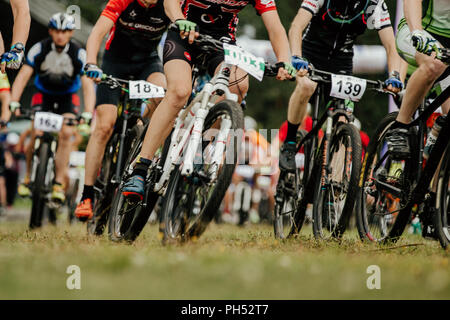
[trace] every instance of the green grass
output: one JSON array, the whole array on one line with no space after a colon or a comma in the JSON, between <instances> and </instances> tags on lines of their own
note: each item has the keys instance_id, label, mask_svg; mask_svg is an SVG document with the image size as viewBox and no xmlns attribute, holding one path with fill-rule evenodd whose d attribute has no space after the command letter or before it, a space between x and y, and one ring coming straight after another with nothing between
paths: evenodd
<instances>
[{"instance_id":1,"label":"green grass","mask_svg":"<svg viewBox=\"0 0 450 320\"><path fill-rule=\"evenodd\" d=\"M343 243L314 241L306 230L300 238L282 242L274 240L270 226L254 226L243 228L226 225L211 225L203 236L196 242L183 245L162 246L158 240L156 226L149 226L133 245L110 243L106 236L98 238L87 236L83 225L68 226L63 223L56 228L48 226L37 232L27 231L25 222L5 222L0 225L0 299L237 299L450 299L450 275L449 254L443 251L437 242L427 241L417 236L409 236L390 248L360 243L354 234L347 235ZM66 285L67 276L66 270L69 265L78 265L81 269L81 290L67 290ZM369 265L378 265L381 269L381 290L369 290L365 284L369 275L365 272ZM406 244L419 244L414 246L398 247Z\"/></svg>"}]
</instances>

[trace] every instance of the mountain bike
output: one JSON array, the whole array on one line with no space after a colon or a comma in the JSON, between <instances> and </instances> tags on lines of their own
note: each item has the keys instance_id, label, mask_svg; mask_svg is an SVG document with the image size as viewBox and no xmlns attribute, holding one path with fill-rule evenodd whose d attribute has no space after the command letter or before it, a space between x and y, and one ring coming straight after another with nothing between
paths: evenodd
<instances>
[{"instance_id":1,"label":"mountain bike","mask_svg":"<svg viewBox=\"0 0 450 320\"><path fill-rule=\"evenodd\" d=\"M30 184L32 204L29 226L30 229L41 227L46 212L50 223L56 224L56 209L62 204L51 201L51 194L53 186L55 174L55 157L58 146L58 132L62 129L63 125L74 126L78 125L80 117L76 118L65 117L51 112L44 112L37 110L22 110L21 115L12 118L12 121L24 119L33 121L33 127L37 132L34 143L34 148L31 167ZM53 110L58 110L58 103L53 104Z\"/></svg>"},{"instance_id":2,"label":"mountain bike","mask_svg":"<svg viewBox=\"0 0 450 320\"><path fill-rule=\"evenodd\" d=\"M111 88L120 88L122 92L120 100L117 108L118 116L113 132L106 146L103 160L99 175L94 184L94 189L96 194L93 211L93 218L88 221L87 228L89 234L101 235L105 229L112 206L114 194L121 181L123 171L129 152L140 138L144 131L144 126L147 121L141 117L141 107L145 100L144 96L155 96L155 90L157 94L163 94L164 90L145 81L141 81L125 80L106 75L101 80Z\"/></svg>"},{"instance_id":3,"label":"mountain bike","mask_svg":"<svg viewBox=\"0 0 450 320\"><path fill-rule=\"evenodd\" d=\"M255 62L246 69L257 67L251 71L262 77L264 73L264 62L239 48L216 40L208 35L200 35L194 42L204 54L199 55L199 63L193 67L193 94L184 108L180 111L171 134L169 135L161 152L150 168L146 180L144 201L131 203L119 193L117 203L125 203L116 215L120 223L116 223L118 236L123 235L129 241L130 229L125 222L133 220L126 215L136 218L135 212L141 212L144 221L151 212L148 199L152 200L152 206L159 195L164 195L161 206L159 230L163 243L173 240L185 241L200 236L214 217L219 206L231 181L243 135L243 110L237 103L238 97L229 91L230 81L231 69L238 61L227 62L227 56L244 59L248 59L247 64ZM225 61L222 65L218 74L205 83L199 83L207 65L208 53L225 49ZM125 171L131 174L132 163L136 160L130 159L130 169ZM145 210L138 209L146 206Z\"/></svg>"},{"instance_id":4,"label":"mountain bike","mask_svg":"<svg viewBox=\"0 0 450 320\"><path fill-rule=\"evenodd\" d=\"M435 206L436 210L432 217L437 235L443 247L447 247L450 240L449 225L449 161L450 157L449 138L450 127L448 116L443 126L427 160L423 158L424 145L427 135L427 120L439 106L450 97L450 87L448 87L430 103L423 102L416 111L417 116L409 125L409 139L411 154L409 159L401 160L393 159L387 149L385 140L387 132L396 119L398 113L394 112L388 115L382 120L369 144L363 163L363 168L361 174L360 185L362 189L357 219L358 232L362 240L387 243L398 241L411 217L412 212L423 212ZM430 203L430 184L440 163L442 164L439 170L437 196L436 203ZM449 50L445 49L441 60L448 65L450 60ZM450 72L447 67L444 78L449 76Z\"/></svg>"},{"instance_id":5,"label":"mountain bike","mask_svg":"<svg viewBox=\"0 0 450 320\"><path fill-rule=\"evenodd\" d=\"M361 167L362 149L359 131L352 123L354 119L353 113L354 105L353 101L359 101L367 89L385 94L382 82L369 80L317 70L312 67L309 74L309 78L318 83L317 89L312 98L314 102L313 115L313 128L309 133L303 130L297 135L297 151L304 150L304 166L303 170L298 169L293 173L281 171L276 190L274 217L274 237L283 239L299 233L304 222L306 210L309 203L313 203L313 232L315 237L321 239L332 238L340 238L345 231L359 191L358 182ZM318 132L326 122L325 134L319 146ZM325 101L325 113L318 119L319 109Z\"/></svg>"}]
</instances>

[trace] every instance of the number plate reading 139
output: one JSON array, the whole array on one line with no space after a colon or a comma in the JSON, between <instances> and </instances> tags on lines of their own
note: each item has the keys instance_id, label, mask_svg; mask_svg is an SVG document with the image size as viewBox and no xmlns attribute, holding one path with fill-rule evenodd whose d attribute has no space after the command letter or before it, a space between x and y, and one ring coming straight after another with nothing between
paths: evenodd
<instances>
[{"instance_id":1,"label":"number plate reading 139","mask_svg":"<svg viewBox=\"0 0 450 320\"><path fill-rule=\"evenodd\" d=\"M163 98L165 94L165 93L164 89L151 83L142 80L140 81L130 81L129 84L129 93L130 99L142 99Z\"/></svg>"},{"instance_id":2,"label":"number plate reading 139","mask_svg":"<svg viewBox=\"0 0 450 320\"><path fill-rule=\"evenodd\" d=\"M47 132L59 132L61 129L63 124L64 118L63 116L49 112L36 112L34 118L34 128L37 130Z\"/></svg>"},{"instance_id":3,"label":"number plate reading 139","mask_svg":"<svg viewBox=\"0 0 450 320\"><path fill-rule=\"evenodd\" d=\"M330 96L343 99L348 99L352 101L359 101L363 95L366 89L367 84L366 80L355 77L344 75L338 75L332 74L332 86Z\"/></svg>"}]
</instances>

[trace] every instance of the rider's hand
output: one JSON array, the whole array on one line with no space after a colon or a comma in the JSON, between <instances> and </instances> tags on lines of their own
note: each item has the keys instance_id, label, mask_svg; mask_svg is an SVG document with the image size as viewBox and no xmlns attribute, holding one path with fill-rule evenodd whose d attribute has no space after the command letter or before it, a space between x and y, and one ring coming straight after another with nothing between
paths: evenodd
<instances>
[{"instance_id":1,"label":"rider's hand","mask_svg":"<svg viewBox=\"0 0 450 320\"><path fill-rule=\"evenodd\" d=\"M18 102L12 101L11 103L10 101L9 108L12 114L16 115L16 116L20 115L21 104Z\"/></svg>"},{"instance_id":2,"label":"rider's hand","mask_svg":"<svg viewBox=\"0 0 450 320\"><path fill-rule=\"evenodd\" d=\"M295 69L299 71L298 72L297 74L300 76L306 76L307 72L308 74L308 69L309 65L308 61L304 58L295 55L293 56L292 57L292 64Z\"/></svg>"},{"instance_id":3,"label":"rider's hand","mask_svg":"<svg viewBox=\"0 0 450 320\"><path fill-rule=\"evenodd\" d=\"M90 123L92 119L92 113L90 112L83 112L81 115L81 119L82 123L86 124L90 124Z\"/></svg>"},{"instance_id":4,"label":"rider's hand","mask_svg":"<svg viewBox=\"0 0 450 320\"><path fill-rule=\"evenodd\" d=\"M284 61L283 66L284 67L280 67L278 71L277 80L282 80L291 79L296 76L297 71L296 70L290 63L285 63Z\"/></svg>"},{"instance_id":5,"label":"rider's hand","mask_svg":"<svg viewBox=\"0 0 450 320\"><path fill-rule=\"evenodd\" d=\"M386 89L391 92L396 93L400 92L403 88L403 83L400 79L400 76L398 72L397 71L393 71L390 76L385 82Z\"/></svg>"},{"instance_id":6,"label":"rider's hand","mask_svg":"<svg viewBox=\"0 0 450 320\"><path fill-rule=\"evenodd\" d=\"M434 52L436 54L436 58L439 59L442 57L441 46L438 41L434 38L428 33L423 30L415 30L411 32L411 38L413 45L417 51L425 54L430 55Z\"/></svg>"},{"instance_id":7,"label":"rider's hand","mask_svg":"<svg viewBox=\"0 0 450 320\"><path fill-rule=\"evenodd\" d=\"M98 66L94 64L89 63L87 64L86 64L84 68L84 72L87 77L92 79L96 82L98 83L102 80L103 72Z\"/></svg>"},{"instance_id":8,"label":"rider's hand","mask_svg":"<svg viewBox=\"0 0 450 320\"><path fill-rule=\"evenodd\" d=\"M183 40L187 37L188 37L189 44L192 44L194 41L199 35L197 24L188 20L183 19L179 19L175 21L175 23L178 27L180 31L180 35Z\"/></svg>"},{"instance_id":9,"label":"rider's hand","mask_svg":"<svg viewBox=\"0 0 450 320\"><path fill-rule=\"evenodd\" d=\"M1 57L1 72L4 73L6 72L6 68L17 70L18 69L22 66L25 54L24 52L25 50L24 45L21 43L16 43L11 49L9 52L4 53Z\"/></svg>"}]
</instances>

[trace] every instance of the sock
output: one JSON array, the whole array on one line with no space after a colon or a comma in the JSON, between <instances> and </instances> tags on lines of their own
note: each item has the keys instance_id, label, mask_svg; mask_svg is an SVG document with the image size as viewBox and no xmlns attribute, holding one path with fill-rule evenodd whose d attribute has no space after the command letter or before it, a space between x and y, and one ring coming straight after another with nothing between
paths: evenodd
<instances>
[{"instance_id":1,"label":"sock","mask_svg":"<svg viewBox=\"0 0 450 320\"><path fill-rule=\"evenodd\" d=\"M138 175L144 178L145 180L147 173L148 169L152 162L151 160L144 158L140 157L136 163L136 164L133 171L133 175Z\"/></svg>"},{"instance_id":2,"label":"sock","mask_svg":"<svg viewBox=\"0 0 450 320\"><path fill-rule=\"evenodd\" d=\"M408 129L409 124L405 124L400 122L396 120L392 126L391 125L391 129L400 128Z\"/></svg>"},{"instance_id":3,"label":"sock","mask_svg":"<svg viewBox=\"0 0 450 320\"><path fill-rule=\"evenodd\" d=\"M285 142L296 142L297 131L300 124L293 124L288 121L287 124L288 124L287 133L286 139Z\"/></svg>"},{"instance_id":4,"label":"sock","mask_svg":"<svg viewBox=\"0 0 450 320\"><path fill-rule=\"evenodd\" d=\"M92 202L94 199L94 187L92 186L84 185L81 201L83 201L87 199L91 199Z\"/></svg>"}]
</instances>

